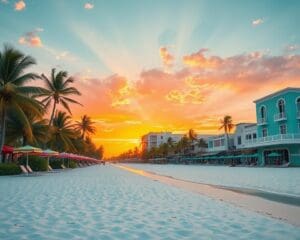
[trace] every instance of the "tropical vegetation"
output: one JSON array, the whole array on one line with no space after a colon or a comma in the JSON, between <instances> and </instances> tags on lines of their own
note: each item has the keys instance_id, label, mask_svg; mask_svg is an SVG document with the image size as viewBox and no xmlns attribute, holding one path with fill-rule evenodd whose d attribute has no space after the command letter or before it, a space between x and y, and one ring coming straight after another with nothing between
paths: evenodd
<instances>
[{"instance_id":1,"label":"tropical vegetation","mask_svg":"<svg viewBox=\"0 0 300 240\"><path fill-rule=\"evenodd\" d=\"M82 116L80 121L73 121L71 116L72 112L72 108L71 104L80 104L78 100L73 98L81 95L80 91L74 86L75 79L69 75L66 71L57 71L53 68L49 77L44 74L40 75L29 71L29 68L36 64L35 58L26 55L9 45L5 45L2 52L0 50L0 149L2 149L4 144L16 147L20 146L24 146L28 144L45 149L50 148L57 151L75 153L101 159L103 155L103 146L97 147L93 142L91 137L96 131L95 124L88 115Z\"/></svg>"}]
</instances>

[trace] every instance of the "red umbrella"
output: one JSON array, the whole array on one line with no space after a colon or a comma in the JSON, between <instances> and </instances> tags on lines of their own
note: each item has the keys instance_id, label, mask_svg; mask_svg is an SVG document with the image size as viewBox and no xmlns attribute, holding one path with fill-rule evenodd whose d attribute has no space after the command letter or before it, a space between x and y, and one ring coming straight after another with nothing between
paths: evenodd
<instances>
[{"instance_id":1,"label":"red umbrella","mask_svg":"<svg viewBox=\"0 0 300 240\"><path fill-rule=\"evenodd\" d=\"M2 153L7 154L12 154L14 149L14 148L10 146L4 145L2 149Z\"/></svg>"}]
</instances>

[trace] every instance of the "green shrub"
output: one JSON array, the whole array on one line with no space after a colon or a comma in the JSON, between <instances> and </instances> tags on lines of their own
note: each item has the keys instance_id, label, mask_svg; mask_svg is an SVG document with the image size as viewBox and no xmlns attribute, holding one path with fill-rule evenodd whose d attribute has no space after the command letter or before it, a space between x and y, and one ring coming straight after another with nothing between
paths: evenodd
<instances>
[{"instance_id":1,"label":"green shrub","mask_svg":"<svg viewBox=\"0 0 300 240\"><path fill-rule=\"evenodd\" d=\"M76 162L72 160L69 160L65 159L64 161L61 159L57 159L53 158L55 159L50 160L50 164L53 169L61 169L61 166L64 162L64 165L68 168L76 168L77 166Z\"/></svg>"},{"instance_id":2,"label":"green shrub","mask_svg":"<svg viewBox=\"0 0 300 240\"><path fill-rule=\"evenodd\" d=\"M48 165L47 158L45 158L37 156L29 156L28 159L28 163L32 170L35 171L47 171L48 169ZM20 164L25 165L26 165L26 156L23 156L18 159L18 160Z\"/></svg>"},{"instance_id":3,"label":"green shrub","mask_svg":"<svg viewBox=\"0 0 300 240\"><path fill-rule=\"evenodd\" d=\"M63 161L60 159L51 159L50 162L50 166L54 169L61 169L61 164L63 164Z\"/></svg>"},{"instance_id":4,"label":"green shrub","mask_svg":"<svg viewBox=\"0 0 300 240\"><path fill-rule=\"evenodd\" d=\"M70 160L69 164L69 168L77 168L77 163L75 161L71 160ZM66 166L68 166L67 164Z\"/></svg>"},{"instance_id":5,"label":"green shrub","mask_svg":"<svg viewBox=\"0 0 300 240\"><path fill-rule=\"evenodd\" d=\"M21 173L21 169L20 168L17 164L13 163L4 163L0 164L0 175L14 175L19 174Z\"/></svg>"}]
</instances>

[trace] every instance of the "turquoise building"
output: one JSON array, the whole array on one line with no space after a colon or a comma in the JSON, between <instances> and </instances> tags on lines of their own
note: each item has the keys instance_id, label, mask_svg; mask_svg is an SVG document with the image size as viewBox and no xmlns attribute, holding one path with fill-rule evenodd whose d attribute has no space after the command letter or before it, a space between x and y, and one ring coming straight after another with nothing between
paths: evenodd
<instances>
[{"instance_id":1,"label":"turquoise building","mask_svg":"<svg viewBox=\"0 0 300 240\"><path fill-rule=\"evenodd\" d=\"M236 129L234 134L229 135L229 143L227 143L225 135L213 136L208 139L208 154L214 154L218 159L231 158L241 163L246 161L249 151L253 157L250 161L254 160L257 165L262 166L266 166L270 165L274 166L278 165L300 166L300 88L286 88L261 98L253 102L256 104L256 123L240 123L236 125Z\"/></svg>"},{"instance_id":2,"label":"turquoise building","mask_svg":"<svg viewBox=\"0 0 300 240\"><path fill-rule=\"evenodd\" d=\"M291 166L300 166L300 88L286 88L254 101L256 105L257 127L257 138L249 140L247 143L247 148L256 148L258 155L258 165L277 165L288 164Z\"/></svg>"}]
</instances>

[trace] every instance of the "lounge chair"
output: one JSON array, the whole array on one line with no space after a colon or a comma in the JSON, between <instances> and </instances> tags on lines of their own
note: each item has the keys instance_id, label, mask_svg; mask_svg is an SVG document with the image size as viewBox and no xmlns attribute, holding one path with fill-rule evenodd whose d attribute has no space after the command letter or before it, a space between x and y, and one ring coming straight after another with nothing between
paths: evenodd
<instances>
[{"instance_id":1,"label":"lounge chair","mask_svg":"<svg viewBox=\"0 0 300 240\"><path fill-rule=\"evenodd\" d=\"M67 169L66 168L64 164L61 164L61 168L63 169Z\"/></svg>"},{"instance_id":2,"label":"lounge chair","mask_svg":"<svg viewBox=\"0 0 300 240\"><path fill-rule=\"evenodd\" d=\"M48 171L53 171L52 167L49 165L48 166Z\"/></svg>"},{"instance_id":3,"label":"lounge chair","mask_svg":"<svg viewBox=\"0 0 300 240\"><path fill-rule=\"evenodd\" d=\"M20 167L22 171L23 174L28 174L28 172L24 165L20 165Z\"/></svg>"},{"instance_id":4,"label":"lounge chair","mask_svg":"<svg viewBox=\"0 0 300 240\"><path fill-rule=\"evenodd\" d=\"M28 165L27 164L26 168L29 173L34 173L30 166Z\"/></svg>"}]
</instances>

